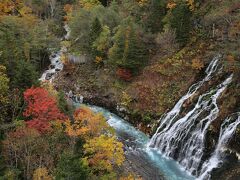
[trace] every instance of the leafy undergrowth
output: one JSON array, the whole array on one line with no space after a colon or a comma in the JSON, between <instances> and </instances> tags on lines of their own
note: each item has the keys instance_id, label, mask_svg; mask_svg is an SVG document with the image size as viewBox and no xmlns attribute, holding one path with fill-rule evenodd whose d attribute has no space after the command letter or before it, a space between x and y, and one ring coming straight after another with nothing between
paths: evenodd
<instances>
[{"instance_id":1,"label":"leafy undergrowth","mask_svg":"<svg viewBox=\"0 0 240 180\"><path fill-rule=\"evenodd\" d=\"M83 19L74 14L67 12L70 24L78 20L89 25L90 30L95 25L105 29L105 40L109 40L110 32L115 33L113 42L107 41L106 46L100 59L98 52L95 61L74 65L66 64L63 72L61 72L55 84L58 88L67 91L72 90L76 93L83 95L86 101L92 103L108 107L119 105L123 106L127 110L130 121L136 125L141 124L145 126L153 123L165 112L171 109L180 97L187 91L191 84L203 77L206 66L217 53L221 53L225 56L223 61L232 62L237 62L239 57L238 37L239 27L239 4L237 0L231 1L223 0L225 1L218 2L219 6L215 6L215 1L202 2L196 1L188 4L191 12L192 10L192 22L194 26L188 33L189 38L186 44L181 44L181 37L185 37L187 29L180 33L180 31L171 29L166 30L168 24L174 27L179 24L170 16L179 11L177 4L174 2L170 8L171 3L166 6L168 12L163 20L162 25L166 26L156 34L150 34L141 30L130 38L130 30L123 25L133 23L129 20L124 23L119 25L124 27L119 29L118 34L109 26L106 30L104 18L94 19L93 24L87 19ZM144 67L139 69L139 72L133 75L128 66L132 58L121 58L120 55L124 52L128 52L129 57L135 56L133 65L138 59L135 50L138 49L134 46L135 38L139 39L141 35L143 41L151 55ZM222 119L229 113L236 110L237 89L232 87L236 90L227 91L228 95L222 95L231 98L227 103L220 102L221 109L219 121L215 124L221 124ZM73 51L73 49L81 54L81 48L83 44L81 40L75 44L74 37L77 38L82 29L73 26L73 34L69 41L74 41L71 48L68 50ZM114 59L118 65L120 58L123 65L115 67L110 63ZM89 17L95 11L101 10L103 7L89 10ZM114 51L118 52L114 57L110 56ZM132 28L142 29L141 27L133 25ZM90 48L89 56L93 55L92 48ZM218 131L220 125L214 125ZM108 52L111 45L115 47ZM78 12L85 11L81 7ZM132 16L124 11L121 13ZM121 12L121 8L114 13ZM112 10L107 8L104 11ZM234 63L233 67L238 67ZM140 8L139 11L145 10ZM94 31L96 35L99 33Z\"/></svg>"},{"instance_id":2,"label":"leafy undergrowth","mask_svg":"<svg viewBox=\"0 0 240 180\"><path fill-rule=\"evenodd\" d=\"M128 82L118 79L112 70L108 67L96 69L89 64L83 64L76 67L70 64L66 64L63 71L55 81L59 89L63 89L67 91L72 90L76 93L82 94L85 98L92 97L92 98L99 97L107 97L109 103L112 102L119 104L127 109L130 113L130 120L135 124L141 124L146 125L151 123L162 114L171 108L174 104L187 90L192 83L200 76L204 69L206 64L210 62L211 58L205 58L205 52L209 47L209 45L202 42L200 43L191 44L171 56L165 56L162 58L158 55L152 59L157 59L149 65L144 68L140 75L134 77L132 81Z\"/></svg>"},{"instance_id":3,"label":"leafy undergrowth","mask_svg":"<svg viewBox=\"0 0 240 180\"><path fill-rule=\"evenodd\" d=\"M193 48L189 45L179 51L171 57L159 58L160 59L144 69L141 75L137 78L128 86L122 99L122 104L132 111L132 112L141 114L142 119L145 124L151 123L151 117L157 118L165 112L169 110L176 102L188 89L201 75L205 67L205 64L209 63L211 59L206 59L209 60L205 62L205 58L203 58L203 53L207 50L208 45L201 43L196 43Z\"/></svg>"}]
</instances>

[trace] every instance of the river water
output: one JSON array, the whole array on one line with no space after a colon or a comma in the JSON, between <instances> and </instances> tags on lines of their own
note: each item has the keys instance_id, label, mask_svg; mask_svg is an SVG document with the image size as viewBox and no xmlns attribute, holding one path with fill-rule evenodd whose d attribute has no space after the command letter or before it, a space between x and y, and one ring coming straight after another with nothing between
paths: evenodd
<instances>
[{"instance_id":1,"label":"river water","mask_svg":"<svg viewBox=\"0 0 240 180\"><path fill-rule=\"evenodd\" d=\"M108 124L115 129L118 138L124 145L124 150L126 158L126 162L125 168L129 168L128 170L133 172L141 176L145 180L160 180L164 179L169 180L191 180L196 179L189 174L175 161L162 155L160 152L148 147L150 139L147 135L133 127L133 126L121 118L105 109L100 107L94 106L89 106L93 111L102 113L107 120ZM62 47L60 51L53 53L50 58L51 64L49 69L44 72L39 80L42 81L48 81L52 82L55 77L57 73L63 69L63 65L61 61L61 55L65 52L67 52L66 48ZM68 39L70 31L67 25L63 28L68 32L64 39ZM83 106L78 103L74 106Z\"/></svg>"},{"instance_id":2,"label":"river water","mask_svg":"<svg viewBox=\"0 0 240 180\"><path fill-rule=\"evenodd\" d=\"M202 85L210 80L214 75L218 75L219 70L221 72L222 68L218 68L218 63L221 56L217 55L211 62L206 70L206 75L204 79L192 85L189 90L177 103L171 111L164 116L155 134L151 140L147 135L133 127L133 126L121 118L103 108L95 106L89 106L93 111L102 113L111 127L115 129L117 137L124 145L124 150L126 158L126 161L124 165L124 170L133 172L139 175L145 180L160 180L164 179L169 180L192 180L197 178L189 174L197 171L204 151L204 140L206 132L211 122L215 120L218 114L217 99L231 81L232 79L232 75L230 76L215 89L200 96L198 101L195 105L194 109L187 113L185 117L177 121L175 121L179 114L185 101L191 97ZM232 136L240 123L240 113L238 113L237 120L228 123L228 118L225 120L227 125L226 127L222 127L221 130L218 144L211 158L204 162L203 167L197 175L199 179L210 179L210 172L221 164L223 157L222 147L225 147L228 141ZM63 47L57 52L53 52L50 58L51 63L48 70L44 72L39 80L52 82L56 75L63 69L63 65L61 61L61 56L68 51ZM188 130L195 125L195 121L199 115L204 110L210 111L209 115L206 118L202 118L200 122L200 126L196 126L193 132L187 131ZM176 150L179 151L181 156L178 157L176 161L170 158L174 155ZM70 32L67 25L66 29L68 33L64 38L67 39ZM188 140L183 139L182 137L189 137ZM79 97L82 103L83 97ZM79 103L75 106L81 106Z\"/></svg>"},{"instance_id":3,"label":"river water","mask_svg":"<svg viewBox=\"0 0 240 180\"><path fill-rule=\"evenodd\" d=\"M177 162L162 155L160 152L148 147L148 144L150 140L148 136L135 128L130 124L121 118L103 108L95 106L89 106L93 111L97 112L101 112L105 117L110 126L114 128L117 136L120 141L123 142L127 165L125 167L137 174L141 176L145 180L160 180L164 179L169 180L191 180L196 179L188 174L181 167ZM40 80L42 81L49 80L51 83L57 73L62 70L63 66L60 59L62 53L64 49L63 47L59 52L55 53L50 57L52 69L46 70L41 77ZM80 106L80 104L75 104L76 106Z\"/></svg>"},{"instance_id":4,"label":"river water","mask_svg":"<svg viewBox=\"0 0 240 180\"><path fill-rule=\"evenodd\" d=\"M124 145L124 149L127 161L130 166L130 170L132 170L137 174L141 175L144 180L158 180L162 179L171 180L191 180L196 179L181 168L181 166L175 161L164 156L158 152L153 149L148 147L147 145L150 139L147 135L140 131L124 120L116 115L103 108L95 106L88 106L95 112L99 112L103 114L103 115L107 120L108 124L115 129L118 138ZM80 104L75 104L78 106Z\"/></svg>"}]
</instances>

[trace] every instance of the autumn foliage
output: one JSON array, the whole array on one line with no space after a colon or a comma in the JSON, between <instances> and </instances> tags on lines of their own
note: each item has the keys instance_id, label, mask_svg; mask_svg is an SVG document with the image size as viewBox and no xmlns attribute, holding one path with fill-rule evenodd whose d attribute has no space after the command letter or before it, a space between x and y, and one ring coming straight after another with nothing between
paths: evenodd
<instances>
[{"instance_id":1,"label":"autumn foliage","mask_svg":"<svg viewBox=\"0 0 240 180\"><path fill-rule=\"evenodd\" d=\"M60 154L64 151L69 150L68 139L64 134L64 131L55 125L56 129L50 133L44 134L39 133L36 129L20 126L13 130L6 133L6 137L2 143L3 145L3 150L1 155L3 155L5 159L7 164L11 167L17 168L22 170L23 174L25 180L26 179L41 180L39 179L49 180L51 179L51 175L47 173L52 173L56 166L56 162L60 159ZM20 179L16 177L14 178L6 178L9 179Z\"/></svg>"},{"instance_id":2,"label":"autumn foliage","mask_svg":"<svg viewBox=\"0 0 240 180\"><path fill-rule=\"evenodd\" d=\"M48 180L52 180L53 179L48 173L47 169L45 167L43 168L37 168L34 172L33 176L33 180L43 180L41 179Z\"/></svg>"},{"instance_id":3,"label":"autumn foliage","mask_svg":"<svg viewBox=\"0 0 240 180\"><path fill-rule=\"evenodd\" d=\"M116 73L119 78L125 80L126 81L130 81L132 78L132 74L130 70L123 68L118 68Z\"/></svg>"},{"instance_id":4,"label":"autumn foliage","mask_svg":"<svg viewBox=\"0 0 240 180\"><path fill-rule=\"evenodd\" d=\"M199 59L196 58L192 60L192 68L196 70L200 70L205 67L204 66L203 62Z\"/></svg>"},{"instance_id":5,"label":"autumn foliage","mask_svg":"<svg viewBox=\"0 0 240 180\"><path fill-rule=\"evenodd\" d=\"M85 108L80 108L75 111L74 116L75 121L72 124L68 119L66 122L66 133L70 136L81 136L88 137L99 136L102 132L107 130L109 127L106 122L104 117L100 114L99 113L97 114L88 108L84 107Z\"/></svg>"},{"instance_id":6,"label":"autumn foliage","mask_svg":"<svg viewBox=\"0 0 240 180\"><path fill-rule=\"evenodd\" d=\"M113 171L113 167L122 165L124 159L123 144L117 141L116 137L115 137L111 127L107 124L106 120L102 114L93 112L92 110L86 107L81 107L75 111L74 116L74 122L70 122L70 120L65 121L66 129L66 133L74 140L79 137L83 138L86 142L83 147L84 149L84 157L88 164L94 174L102 175L107 172L109 173Z\"/></svg>"},{"instance_id":7,"label":"autumn foliage","mask_svg":"<svg viewBox=\"0 0 240 180\"><path fill-rule=\"evenodd\" d=\"M6 136L6 138L3 142L3 154L8 164L14 165L14 167L18 167L21 164L24 173L24 177L26 177L30 179L32 173L34 169L38 165L34 163L40 162L40 159L43 157L41 153L45 147L45 144L42 144L42 142L40 138L40 135L36 130L28 128L19 128L14 131L9 132ZM37 151L38 148L41 148L41 151ZM32 163L30 167L29 165L30 161ZM47 155L45 155L46 160L47 159ZM48 162L50 164L51 164L49 160ZM15 154L14 156L12 155Z\"/></svg>"},{"instance_id":8,"label":"autumn foliage","mask_svg":"<svg viewBox=\"0 0 240 180\"><path fill-rule=\"evenodd\" d=\"M117 165L118 166L122 165L123 162L125 158L124 159L123 145L122 143L117 141L115 137L109 137L105 135L101 135L100 137L96 137L87 141L88 142L84 145L85 151L87 155L87 159L89 164L94 170L98 172L101 171L110 171L110 173L113 169L113 165Z\"/></svg>"},{"instance_id":9,"label":"autumn foliage","mask_svg":"<svg viewBox=\"0 0 240 180\"><path fill-rule=\"evenodd\" d=\"M27 106L23 114L26 117L30 119L30 120L26 122L28 127L36 129L40 132L45 132L50 130L51 126L50 122L56 120L64 120L66 117L60 111L57 106L57 102L55 98L49 95L48 91L43 88L33 88L27 89L24 93L24 99L27 104Z\"/></svg>"}]
</instances>

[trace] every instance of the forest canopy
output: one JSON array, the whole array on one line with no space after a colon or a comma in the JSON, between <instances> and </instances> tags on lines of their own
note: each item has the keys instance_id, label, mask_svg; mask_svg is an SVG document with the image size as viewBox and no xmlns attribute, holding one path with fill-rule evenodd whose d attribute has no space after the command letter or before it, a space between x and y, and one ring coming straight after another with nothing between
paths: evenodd
<instances>
[{"instance_id":1,"label":"forest canopy","mask_svg":"<svg viewBox=\"0 0 240 180\"><path fill-rule=\"evenodd\" d=\"M219 120L211 125L208 133L209 137L217 137L221 127L221 120L234 111L239 111L240 88L239 33L240 29L239 18L239 0L211 0L207 1L201 0L0 0L0 154L0 179L44 179L48 180L53 179L116 179L129 180L141 178L139 174L126 170L127 162L126 149L123 142L117 135L113 128L109 126L107 117L83 105L78 105L75 101L103 106L117 113L139 129L150 136L155 132L160 117L170 110L194 82L202 78L210 59L217 54L221 54L221 71L222 75L218 75L216 82L211 81L200 90L211 89L210 85L222 80L226 75L233 74L233 81L229 89L224 93L219 101ZM186 114L192 103L198 100L193 96L182 105L187 109L181 110L182 116ZM238 147L231 147L238 152ZM209 142L216 142L210 138ZM234 140L238 140L238 134Z\"/></svg>"}]
</instances>

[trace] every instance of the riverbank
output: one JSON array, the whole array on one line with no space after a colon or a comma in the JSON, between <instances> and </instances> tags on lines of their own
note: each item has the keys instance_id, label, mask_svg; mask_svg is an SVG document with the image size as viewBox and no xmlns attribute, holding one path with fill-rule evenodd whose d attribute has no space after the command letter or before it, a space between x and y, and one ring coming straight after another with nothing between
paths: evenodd
<instances>
[{"instance_id":1,"label":"riverbank","mask_svg":"<svg viewBox=\"0 0 240 180\"><path fill-rule=\"evenodd\" d=\"M106 108L133 124L136 127L141 130L144 129L139 125L142 120L140 115L138 121L132 121L131 116L131 112L123 107L119 108L119 103L116 98L116 94L104 93L103 89L96 88L95 90L91 89L88 90L89 86L84 86L87 88L83 91L81 87L77 87L76 83L73 86L73 82L80 82L76 80L72 80L72 86L71 86L69 82L65 84L64 88L58 85L57 88L69 89L69 87L73 87L75 88L73 92L83 96L83 102L88 104L101 106ZM214 121L208 130L206 137L206 141L205 154L202 163L211 156L212 152L213 152L217 142L219 134L221 124L225 116L226 115L222 114L224 108L229 114L237 110L233 107L228 107L228 111L226 108L226 101L229 97L232 92L236 90L231 88L229 89L227 88L219 98L218 103L220 111L219 117ZM227 72L217 73L218 74L214 78L202 86L195 94L195 95L190 98L183 104L183 108L181 111L179 116L185 116L188 111L194 106L197 100L199 95L203 93L209 89L214 87L228 76ZM151 171L142 169L134 164L137 164L141 162L137 157L131 155L129 159L126 163L126 167L130 166L132 170L136 171L137 174L140 173L139 175L147 177L149 172L155 174ZM232 167L237 170L239 165L238 165L235 153L231 153L231 155L227 155L226 162L233 160ZM228 169L230 169L225 166L213 171L213 178L219 177L218 174L222 174L227 173ZM230 148L234 144L236 144L235 138L240 136L236 134L229 144ZM237 80L235 75L232 85L235 85L236 80ZM61 76L57 76L56 82L58 82ZM234 151L239 152L235 150L237 146L234 146ZM141 171L146 172L141 175ZM201 76L199 76L199 79L204 78ZM67 72L63 71L62 75ZM69 75L65 74L68 78L69 78ZM131 122L137 122L135 124ZM138 173L138 168L140 170ZM122 94L118 94L119 96ZM133 165L132 167L131 162Z\"/></svg>"},{"instance_id":2,"label":"riverbank","mask_svg":"<svg viewBox=\"0 0 240 180\"><path fill-rule=\"evenodd\" d=\"M180 168L182 167L178 165L176 161L167 158L163 156L155 150L148 148L149 137L142 132L138 130L126 121L107 110L103 108L96 106L89 106L93 111L102 113L107 120L109 125L114 128L118 138L124 145L124 149L126 160L123 166L124 170L136 173L138 175L145 180L160 180L164 179L179 180L191 180L194 178L190 176L184 171Z\"/></svg>"}]
</instances>

